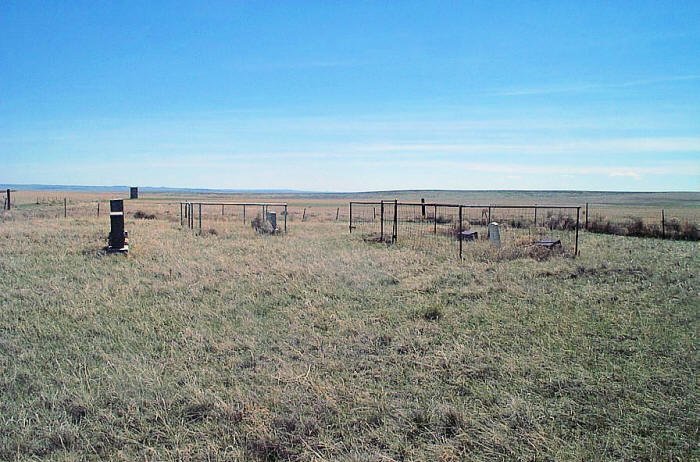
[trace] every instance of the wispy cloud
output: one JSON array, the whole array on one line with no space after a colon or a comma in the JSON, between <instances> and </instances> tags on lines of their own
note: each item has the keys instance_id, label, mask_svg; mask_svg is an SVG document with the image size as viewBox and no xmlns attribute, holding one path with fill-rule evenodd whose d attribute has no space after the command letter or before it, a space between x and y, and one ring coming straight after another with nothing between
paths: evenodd
<instances>
[{"instance_id":1,"label":"wispy cloud","mask_svg":"<svg viewBox=\"0 0 700 462\"><path fill-rule=\"evenodd\" d=\"M456 172L491 174L501 175L507 178L515 176L533 175L552 176L567 176L592 175L597 176L640 179L646 176L672 175L689 176L695 176L700 175L700 166L688 163L662 164L642 167L631 165L614 167L599 165L548 165L544 164L536 165L520 163L512 163L506 164L495 162L461 162L453 160L446 161L422 162L411 163L412 167L429 169L441 168Z\"/></svg>"},{"instance_id":2,"label":"wispy cloud","mask_svg":"<svg viewBox=\"0 0 700 462\"><path fill-rule=\"evenodd\" d=\"M486 142L444 144L440 143L371 144L356 147L358 151L364 151L389 154L414 152L429 153L496 153L569 154L603 154L607 153L616 154L625 154L649 152L658 153L681 152L700 152L700 137L650 137L646 138L612 138L596 140L578 139L537 143L518 142L512 143Z\"/></svg>"},{"instance_id":3,"label":"wispy cloud","mask_svg":"<svg viewBox=\"0 0 700 462\"><path fill-rule=\"evenodd\" d=\"M610 178L611 177L627 177L639 180L643 177L642 176L639 172L633 171L618 171L609 173Z\"/></svg>"},{"instance_id":4,"label":"wispy cloud","mask_svg":"<svg viewBox=\"0 0 700 462\"><path fill-rule=\"evenodd\" d=\"M672 76L632 80L620 82L598 83L581 83L519 88L508 89L487 93L493 96L520 96L573 93L593 92L603 90L628 88L666 83L694 81L700 80L700 74Z\"/></svg>"}]
</instances>

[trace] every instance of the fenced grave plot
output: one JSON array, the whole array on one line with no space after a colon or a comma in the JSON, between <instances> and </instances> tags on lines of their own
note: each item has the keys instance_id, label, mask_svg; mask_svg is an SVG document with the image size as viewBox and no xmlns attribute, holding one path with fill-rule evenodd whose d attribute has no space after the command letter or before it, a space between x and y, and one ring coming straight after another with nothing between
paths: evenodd
<instances>
[{"instance_id":1,"label":"fenced grave plot","mask_svg":"<svg viewBox=\"0 0 700 462\"><path fill-rule=\"evenodd\" d=\"M580 208L567 206L490 206L491 222L499 223L501 234L506 236L506 240L511 239L522 242L546 243L559 241L564 251L575 254L578 250L578 243L580 224Z\"/></svg>"},{"instance_id":2,"label":"fenced grave plot","mask_svg":"<svg viewBox=\"0 0 700 462\"><path fill-rule=\"evenodd\" d=\"M180 224L185 228L196 230L201 234L216 234L234 232L240 232L247 227L262 234L286 234L288 227L288 207L286 203L245 203L183 202L180 205Z\"/></svg>"},{"instance_id":3,"label":"fenced grave plot","mask_svg":"<svg viewBox=\"0 0 700 462\"><path fill-rule=\"evenodd\" d=\"M455 254L462 257L469 245L489 238L489 223L497 223L499 238L497 245L515 247L537 247L570 255L578 254L579 207L563 206L493 206L399 202L395 200L374 202L350 202L349 232L360 234L365 240L378 242L395 243L435 251L446 247L454 249Z\"/></svg>"},{"instance_id":4,"label":"fenced grave plot","mask_svg":"<svg viewBox=\"0 0 700 462\"><path fill-rule=\"evenodd\" d=\"M460 228L459 223L459 207L450 205L407 203L397 203L397 227L396 240L416 248L437 252L446 247L451 251L459 252L458 244Z\"/></svg>"}]
</instances>

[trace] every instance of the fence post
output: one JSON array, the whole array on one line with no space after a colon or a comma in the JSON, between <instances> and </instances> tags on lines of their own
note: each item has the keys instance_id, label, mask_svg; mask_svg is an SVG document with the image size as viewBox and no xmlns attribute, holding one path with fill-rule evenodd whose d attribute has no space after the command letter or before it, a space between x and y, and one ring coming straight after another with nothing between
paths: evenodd
<instances>
[{"instance_id":1,"label":"fence post","mask_svg":"<svg viewBox=\"0 0 700 462\"><path fill-rule=\"evenodd\" d=\"M395 243L397 239L398 227L398 214L397 216L398 208L398 201L396 198L394 201L394 209L393 226L392 243Z\"/></svg>"},{"instance_id":2,"label":"fence post","mask_svg":"<svg viewBox=\"0 0 700 462\"><path fill-rule=\"evenodd\" d=\"M574 256L578 256L578 251L579 231L579 223L580 211L580 207L577 207L577 218L576 222L575 239L575 249Z\"/></svg>"},{"instance_id":3,"label":"fence post","mask_svg":"<svg viewBox=\"0 0 700 462\"><path fill-rule=\"evenodd\" d=\"M244 203L243 208L243 223L245 226L246 222L246 207Z\"/></svg>"},{"instance_id":4,"label":"fence post","mask_svg":"<svg viewBox=\"0 0 700 462\"><path fill-rule=\"evenodd\" d=\"M183 204L184 203L180 202L180 226L184 225L183 224ZM98 205L99 207L99 204Z\"/></svg>"},{"instance_id":5,"label":"fence post","mask_svg":"<svg viewBox=\"0 0 700 462\"><path fill-rule=\"evenodd\" d=\"M64 218L68 217L67 216L67 198L64 197Z\"/></svg>"},{"instance_id":6,"label":"fence post","mask_svg":"<svg viewBox=\"0 0 700 462\"><path fill-rule=\"evenodd\" d=\"M665 225L665 212L663 208L661 212L662 218L661 220L662 224L662 238L664 239L666 238Z\"/></svg>"},{"instance_id":7,"label":"fence post","mask_svg":"<svg viewBox=\"0 0 700 462\"><path fill-rule=\"evenodd\" d=\"M459 207L459 226L458 230L459 248L459 256L460 260L462 259L463 243L462 237L463 225L462 221L463 213L463 209L461 205Z\"/></svg>"},{"instance_id":8,"label":"fence post","mask_svg":"<svg viewBox=\"0 0 700 462\"><path fill-rule=\"evenodd\" d=\"M287 231L287 221L288 207L286 203L284 206L284 232L286 235Z\"/></svg>"},{"instance_id":9,"label":"fence post","mask_svg":"<svg viewBox=\"0 0 700 462\"><path fill-rule=\"evenodd\" d=\"M340 208L338 206L336 214L336 221L340 220L339 219L339 212Z\"/></svg>"},{"instance_id":10,"label":"fence post","mask_svg":"<svg viewBox=\"0 0 700 462\"><path fill-rule=\"evenodd\" d=\"M303 209L302 222L306 221L305 220L306 208Z\"/></svg>"},{"instance_id":11,"label":"fence post","mask_svg":"<svg viewBox=\"0 0 700 462\"><path fill-rule=\"evenodd\" d=\"M425 200L425 198L421 198L421 207L422 219L425 220L426 218Z\"/></svg>"},{"instance_id":12,"label":"fence post","mask_svg":"<svg viewBox=\"0 0 700 462\"><path fill-rule=\"evenodd\" d=\"M100 215L100 204L101 203L97 202L97 215L98 219Z\"/></svg>"},{"instance_id":13,"label":"fence post","mask_svg":"<svg viewBox=\"0 0 700 462\"><path fill-rule=\"evenodd\" d=\"M199 225L199 229L201 235L202 225L202 203L199 203L198 211Z\"/></svg>"},{"instance_id":14,"label":"fence post","mask_svg":"<svg viewBox=\"0 0 700 462\"><path fill-rule=\"evenodd\" d=\"M6 191L7 209L8 211L11 210L11 190L8 188Z\"/></svg>"},{"instance_id":15,"label":"fence post","mask_svg":"<svg viewBox=\"0 0 700 462\"><path fill-rule=\"evenodd\" d=\"M376 207L373 207L373 222L376 221Z\"/></svg>"},{"instance_id":16,"label":"fence post","mask_svg":"<svg viewBox=\"0 0 700 462\"><path fill-rule=\"evenodd\" d=\"M221 213L223 217L224 215L224 204L222 204L221 207Z\"/></svg>"},{"instance_id":17,"label":"fence post","mask_svg":"<svg viewBox=\"0 0 700 462\"><path fill-rule=\"evenodd\" d=\"M350 202L349 205L349 232L352 233L352 202Z\"/></svg>"},{"instance_id":18,"label":"fence post","mask_svg":"<svg viewBox=\"0 0 700 462\"><path fill-rule=\"evenodd\" d=\"M489 206L488 209L488 222L487 224L491 223L491 206Z\"/></svg>"},{"instance_id":19,"label":"fence post","mask_svg":"<svg viewBox=\"0 0 700 462\"><path fill-rule=\"evenodd\" d=\"M535 204L534 209L534 223L535 229L537 226L537 213L538 209L537 204Z\"/></svg>"},{"instance_id":20,"label":"fence post","mask_svg":"<svg viewBox=\"0 0 700 462\"><path fill-rule=\"evenodd\" d=\"M434 231L433 229L435 236L437 233L437 205L434 205L434 215L433 219L434 225Z\"/></svg>"},{"instance_id":21,"label":"fence post","mask_svg":"<svg viewBox=\"0 0 700 462\"><path fill-rule=\"evenodd\" d=\"M380 202L380 241L384 241L384 202L382 199Z\"/></svg>"},{"instance_id":22,"label":"fence post","mask_svg":"<svg viewBox=\"0 0 700 462\"><path fill-rule=\"evenodd\" d=\"M590 203L586 202L585 207L585 227L584 229L588 230L589 218L589 204Z\"/></svg>"}]
</instances>

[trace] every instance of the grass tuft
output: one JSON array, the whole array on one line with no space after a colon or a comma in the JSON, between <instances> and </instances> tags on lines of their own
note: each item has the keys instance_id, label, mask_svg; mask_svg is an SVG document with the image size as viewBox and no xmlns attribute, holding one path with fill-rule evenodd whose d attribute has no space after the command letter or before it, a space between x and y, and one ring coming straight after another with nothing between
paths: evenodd
<instances>
[{"instance_id":1,"label":"grass tuft","mask_svg":"<svg viewBox=\"0 0 700 462\"><path fill-rule=\"evenodd\" d=\"M155 214L148 213L140 210L137 210L134 214L134 218L138 219L153 220L157 218Z\"/></svg>"},{"instance_id":2,"label":"grass tuft","mask_svg":"<svg viewBox=\"0 0 700 462\"><path fill-rule=\"evenodd\" d=\"M441 308L433 306L422 311L421 316L424 319L428 321L437 321L443 317L443 313Z\"/></svg>"}]
</instances>

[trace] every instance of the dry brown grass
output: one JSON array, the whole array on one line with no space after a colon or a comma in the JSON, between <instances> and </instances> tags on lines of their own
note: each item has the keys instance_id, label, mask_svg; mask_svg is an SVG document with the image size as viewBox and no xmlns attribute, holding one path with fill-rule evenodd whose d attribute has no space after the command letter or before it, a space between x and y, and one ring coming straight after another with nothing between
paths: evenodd
<instances>
[{"instance_id":1,"label":"dry brown grass","mask_svg":"<svg viewBox=\"0 0 700 462\"><path fill-rule=\"evenodd\" d=\"M700 261L696 244L584 234L582 257L537 259L481 245L468 246L462 263L449 251L365 243L359 234L350 236L345 223L294 221L287 236L262 236L235 220L212 221L218 234L203 236L179 228L179 217L168 208L153 211L140 202L126 204L131 250L129 256L104 255L109 219L86 214L72 218L35 218L40 210L20 210L0 218L0 459L5 460L405 460L689 460L697 457L697 302ZM138 209L157 214L156 220L135 220L129 214Z\"/></svg>"}]
</instances>

